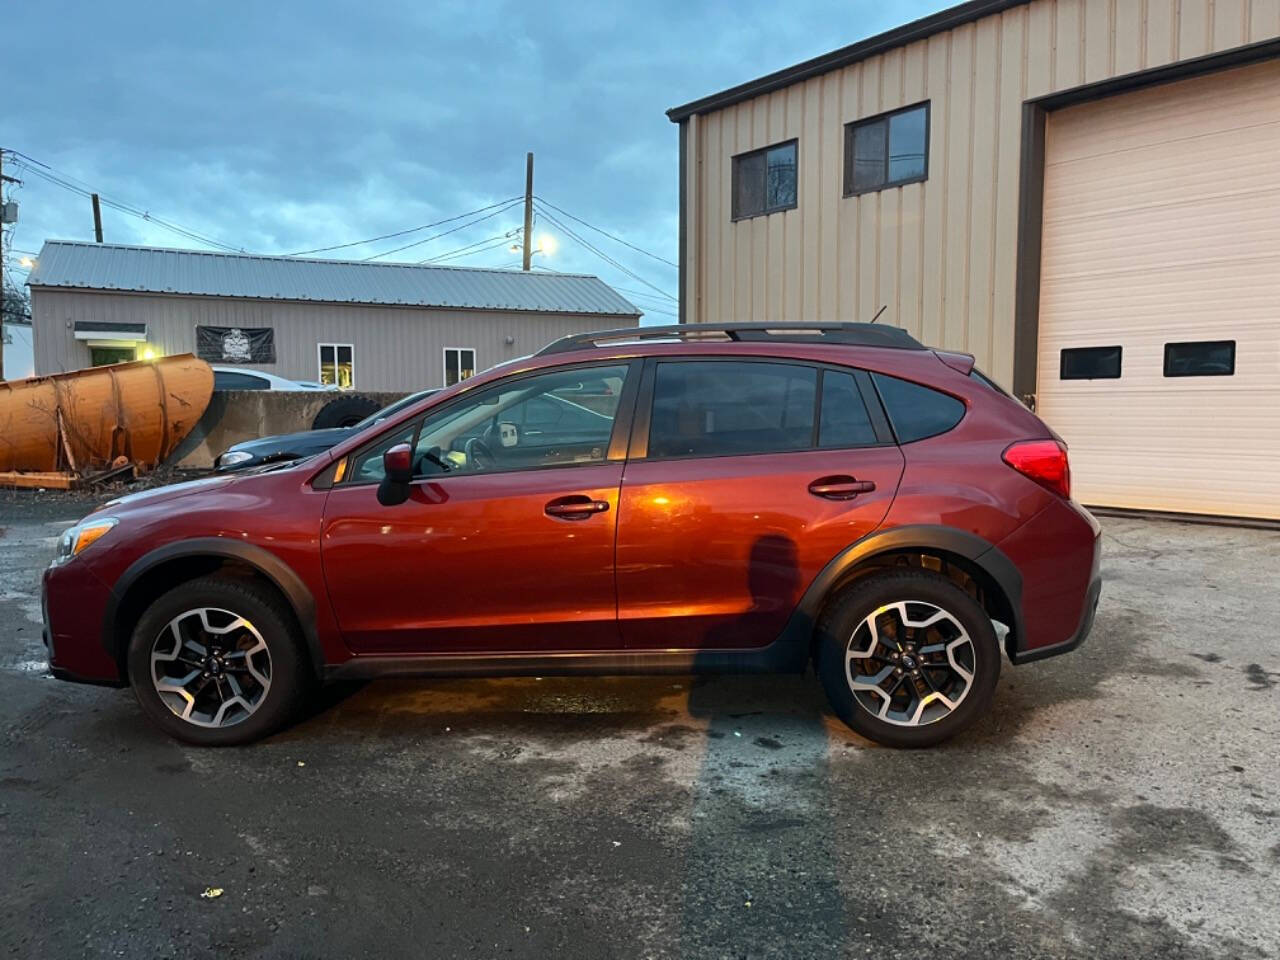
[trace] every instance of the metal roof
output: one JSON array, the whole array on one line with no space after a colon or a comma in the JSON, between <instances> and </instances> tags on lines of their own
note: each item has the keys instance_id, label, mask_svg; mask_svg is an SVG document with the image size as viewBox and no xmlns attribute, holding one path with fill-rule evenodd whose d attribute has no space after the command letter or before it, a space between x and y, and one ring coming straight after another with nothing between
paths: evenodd
<instances>
[{"instance_id":1,"label":"metal roof","mask_svg":"<svg viewBox=\"0 0 1280 960\"><path fill-rule=\"evenodd\" d=\"M681 123L693 115L712 112L846 66L880 53L1030 2L1030 0L971 0L812 59L668 110L667 115L672 122Z\"/></svg>"},{"instance_id":2,"label":"metal roof","mask_svg":"<svg viewBox=\"0 0 1280 960\"><path fill-rule=\"evenodd\" d=\"M320 302L637 317L641 311L597 277L589 275L427 265L329 260L199 251L82 242L46 241L26 282L30 286L128 292Z\"/></svg>"}]
</instances>

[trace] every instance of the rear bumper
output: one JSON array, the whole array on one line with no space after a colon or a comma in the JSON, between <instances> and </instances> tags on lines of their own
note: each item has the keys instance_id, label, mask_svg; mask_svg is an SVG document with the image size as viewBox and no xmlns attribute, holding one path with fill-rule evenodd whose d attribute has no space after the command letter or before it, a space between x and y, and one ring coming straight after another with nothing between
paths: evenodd
<instances>
[{"instance_id":1,"label":"rear bumper","mask_svg":"<svg viewBox=\"0 0 1280 960\"><path fill-rule=\"evenodd\" d=\"M1072 502L1056 501L998 545L1022 573L1023 589L1020 601L1023 624L1021 635L1011 635L1005 648L1010 661L1016 665L1031 662L1074 650L1084 642L1092 628L1102 588L1100 567L1101 549L1101 527L1090 513Z\"/></svg>"},{"instance_id":2,"label":"rear bumper","mask_svg":"<svg viewBox=\"0 0 1280 960\"><path fill-rule=\"evenodd\" d=\"M1069 652L1080 646L1088 637L1092 629L1101 592L1102 583L1100 575L1095 574L1088 591L1085 607L1080 624L1073 635L1064 641L1050 645L1023 650L1011 649L1007 651L1010 660L1015 666L1044 659Z\"/></svg>"}]
</instances>

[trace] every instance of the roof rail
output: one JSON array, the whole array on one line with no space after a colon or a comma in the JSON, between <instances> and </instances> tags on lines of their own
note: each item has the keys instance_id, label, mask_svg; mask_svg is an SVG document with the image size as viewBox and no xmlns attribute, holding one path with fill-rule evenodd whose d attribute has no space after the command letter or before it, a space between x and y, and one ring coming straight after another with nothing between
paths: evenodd
<instances>
[{"instance_id":1,"label":"roof rail","mask_svg":"<svg viewBox=\"0 0 1280 960\"><path fill-rule=\"evenodd\" d=\"M692 323L679 325L623 328L570 335L554 341L537 352L538 356L568 352L596 347L657 340L675 340L683 342L810 342L905 349L925 349L922 344L901 328L867 323L736 323L724 324Z\"/></svg>"}]
</instances>

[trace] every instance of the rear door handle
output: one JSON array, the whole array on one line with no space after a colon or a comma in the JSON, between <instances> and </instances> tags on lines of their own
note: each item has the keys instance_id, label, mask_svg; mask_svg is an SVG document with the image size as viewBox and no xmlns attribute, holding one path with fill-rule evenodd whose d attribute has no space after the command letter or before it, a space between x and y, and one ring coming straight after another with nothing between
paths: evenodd
<instances>
[{"instance_id":1,"label":"rear door handle","mask_svg":"<svg viewBox=\"0 0 1280 960\"><path fill-rule=\"evenodd\" d=\"M808 489L811 494L827 499L838 500L850 500L861 494L873 492L876 488L873 481L858 480L851 476L845 475L833 475L817 479L809 484Z\"/></svg>"},{"instance_id":2,"label":"rear door handle","mask_svg":"<svg viewBox=\"0 0 1280 960\"><path fill-rule=\"evenodd\" d=\"M607 511L611 505L606 501L596 500L584 495L570 495L554 499L547 503L544 508L547 515L558 519L571 520L581 520L586 519L595 514Z\"/></svg>"}]
</instances>

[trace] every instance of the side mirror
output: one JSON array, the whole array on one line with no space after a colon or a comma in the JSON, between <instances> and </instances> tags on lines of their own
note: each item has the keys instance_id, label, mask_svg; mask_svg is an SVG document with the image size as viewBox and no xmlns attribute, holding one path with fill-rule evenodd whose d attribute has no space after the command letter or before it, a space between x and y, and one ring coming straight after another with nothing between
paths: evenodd
<instances>
[{"instance_id":1,"label":"side mirror","mask_svg":"<svg viewBox=\"0 0 1280 960\"><path fill-rule=\"evenodd\" d=\"M401 504L408 499L412 477L412 448L407 442L392 446L383 453L384 476L378 487L377 498L381 505L390 506Z\"/></svg>"}]
</instances>

